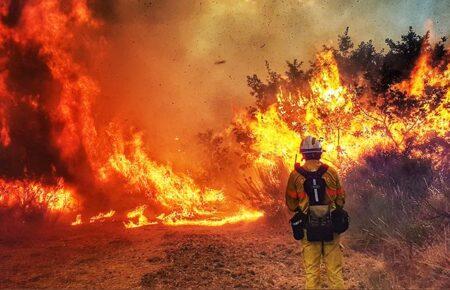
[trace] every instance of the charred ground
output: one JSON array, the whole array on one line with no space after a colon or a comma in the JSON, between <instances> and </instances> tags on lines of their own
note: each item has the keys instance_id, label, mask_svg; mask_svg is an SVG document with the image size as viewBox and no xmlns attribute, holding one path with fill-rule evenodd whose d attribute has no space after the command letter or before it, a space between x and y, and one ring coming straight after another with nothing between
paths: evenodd
<instances>
[{"instance_id":1,"label":"charred ground","mask_svg":"<svg viewBox=\"0 0 450 290\"><path fill-rule=\"evenodd\" d=\"M47 232L44 236L12 242L1 241L1 286L7 288L79 288L88 285L97 288L132 288L136 287L163 288L231 287L246 288L300 288L304 281L299 242L294 241L286 224L275 229L262 223L217 228L175 227L151 226L130 231L122 229L122 224L95 226L86 226L80 229L67 229ZM347 283L350 288L367 288L387 283L385 263L374 255L359 252L345 247L346 266L344 274Z\"/></svg>"}]
</instances>

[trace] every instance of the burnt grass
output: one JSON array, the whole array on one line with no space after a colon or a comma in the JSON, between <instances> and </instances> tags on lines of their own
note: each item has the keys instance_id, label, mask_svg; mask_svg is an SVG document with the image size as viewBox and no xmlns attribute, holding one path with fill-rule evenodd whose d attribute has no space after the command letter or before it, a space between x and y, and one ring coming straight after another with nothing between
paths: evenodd
<instances>
[{"instance_id":1,"label":"burnt grass","mask_svg":"<svg viewBox=\"0 0 450 290\"><path fill-rule=\"evenodd\" d=\"M149 262L159 264L162 260L167 264L156 271L143 275L141 282L144 287L164 287L168 285L176 287L231 287L246 288L250 287L267 288L277 285L290 288L295 288L301 283L302 277L298 259L301 250L294 245L284 244L272 244L273 241L267 240L260 241L253 236L231 236L215 234L186 234L180 242L179 237L171 238L167 246L164 259L158 258L147 259ZM288 271L292 276L290 280L284 279ZM263 262L268 260L272 263Z\"/></svg>"},{"instance_id":2,"label":"burnt grass","mask_svg":"<svg viewBox=\"0 0 450 290\"><path fill-rule=\"evenodd\" d=\"M129 230L125 229L121 223L98 224L61 228L34 235L15 243L0 239L0 288L184 288L302 288L304 283L304 275L301 257L301 244L292 238L288 224L265 225L261 222L218 227L168 227L155 225ZM344 236L344 278L347 287L356 289L367 288L389 288L391 279L386 273L393 273L380 255L366 253L348 247L350 237ZM323 286L326 287L326 276L323 271Z\"/></svg>"},{"instance_id":3,"label":"burnt grass","mask_svg":"<svg viewBox=\"0 0 450 290\"><path fill-rule=\"evenodd\" d=\"M193 233L184 230L175 234L171 233L164 235L165 242L163 255L150 257L146 260L155 269L143 275L141 279L141 286L145 288L251 288L302 288L304 281L304 274L301 259L301 250L300 243L294 240L287 228L281 231L269 226L261 226L257 224L250 224L242 227L221 229L221 228L198 229ZM358 281L357 268L345 267L344 274L347 283L350 288L369 288L365 281ZM359 267L377 268L380 263L372 257L364 257L358 253L353 253L353 258ZM344 254L348 259L351 255L350 251ZM324 288L326 279L324 274Z\"/></svg>"}]
</instances>

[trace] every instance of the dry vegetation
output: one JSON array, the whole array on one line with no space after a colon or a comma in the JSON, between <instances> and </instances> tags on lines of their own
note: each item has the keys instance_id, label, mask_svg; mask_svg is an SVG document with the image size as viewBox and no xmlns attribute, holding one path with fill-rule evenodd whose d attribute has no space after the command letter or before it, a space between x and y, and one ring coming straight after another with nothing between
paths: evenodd
<instances>
[{"instance_id":1,"label":"dry vegetation","mask_svg":"<svg viewBox=\"0 0 450 290\"><path fill-rule=\"evenodd\" d=\"M264 190L268 190L273 193L264 205L267 211L274 210L265 220L247 224L219 227L167 227L156 225L130 230L124 229L121 223L111 223L84 225L76 227L41 227L39 232L24 232L14 238L3 236L0 242L0 285L5 288L67 287L74 288L84 287L119 288L140 287L149 288L246 287L267 288L299 288L304 282L300 243L292 239L287 220L288 214L282 205L284 185L261 171L259 181L248 180L242 188L255 195ZM446 233L448 226L448 215L445 211L445 205L449 195L447 177L441 172L433 170L428 160L408 158L400 154L379 151L376 155L366 156L366 166L357 167L346 176L345 182L348 194L347 208L352 218L351 230L343 235L345 263L344 275L348 288L435 288L448 289L450 278Z\"/></svg>"},{"instance_id":2,"label":"dry vegetation","mask_svg":"<svg viewBox=\"0 0 450 290\"><path fill-rule=\"evenodd\" d=\"M288 224L278 225L278 230L260 223L213 228L173 227L150 226L133 230L124 230L121 224L89 225L76 228L67 228L43 232L38 236L33 236L15 241L1 239L0 244L0 288L82 288L86 287L103 288L198 288L246 287L267 288L299 288L305 282L301 262L300 244L292 239ZM346 266L344 273L347 285L351 288L370 288L379 284L372 283L387 283L385 278L386 264L375 255L365 254L345 247Z\"/></svg>"}]
</instances>

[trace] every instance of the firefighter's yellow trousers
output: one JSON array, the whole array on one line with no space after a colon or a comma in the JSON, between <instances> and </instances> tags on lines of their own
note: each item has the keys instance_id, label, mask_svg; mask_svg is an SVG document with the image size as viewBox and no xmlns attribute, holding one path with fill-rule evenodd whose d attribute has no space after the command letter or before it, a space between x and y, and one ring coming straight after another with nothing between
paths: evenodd
<instances>
[{"instance_id":1,"label":"firefighter's yellow trousers","mask_svg":"<svg viewBox=\"0 0 450 290\"><path fill-rule=\"evenodd\" d=\"M302 241L302 245L304 264L306 276L306 289L314 289L321 288L320 269L321 260L323 260L325 264L328 278L329 288L334 289L345 289L342 273L342 251L339 242L339 238L337 237L331 242L320 242L308 242L305 237Z\"/></svg>"}]
</instances>

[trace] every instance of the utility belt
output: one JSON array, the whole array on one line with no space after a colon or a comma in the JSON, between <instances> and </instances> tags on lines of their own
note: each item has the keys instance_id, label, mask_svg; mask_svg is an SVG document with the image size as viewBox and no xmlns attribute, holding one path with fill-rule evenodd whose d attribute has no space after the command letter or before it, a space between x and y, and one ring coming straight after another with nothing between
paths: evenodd
<instances>
[{"instance_id":1,"label":"utility belt","mask_svg":"<svg viewBox=\"0 0 450 290\"><path fill-rule=\"evenodd\" d=\"M299 210L290 221L295 239L300 241L304 236L304 230L306 229L307 240L311 242L317 242L322 241L326 242L334 240L334 233L340 234L347 230L349 222L348 215L343 209L337 209L331 212L329 205L313 205L309 207L309 211L307 215L303 214Z\"/></svg>"},{"instance_id":2,"label":"utility belt","mask_svg":"<svg viewBox=\"0 0 450 290\"><path fill-rule=\"evenodd\" d=\"M334 237L334 233L332 221L331 216L330 205L315 205L309 207L309 213L307 219L306 226L306 230L307 240L312 242L321 241L332 241Z\"/></svg>"}]
</instances>

